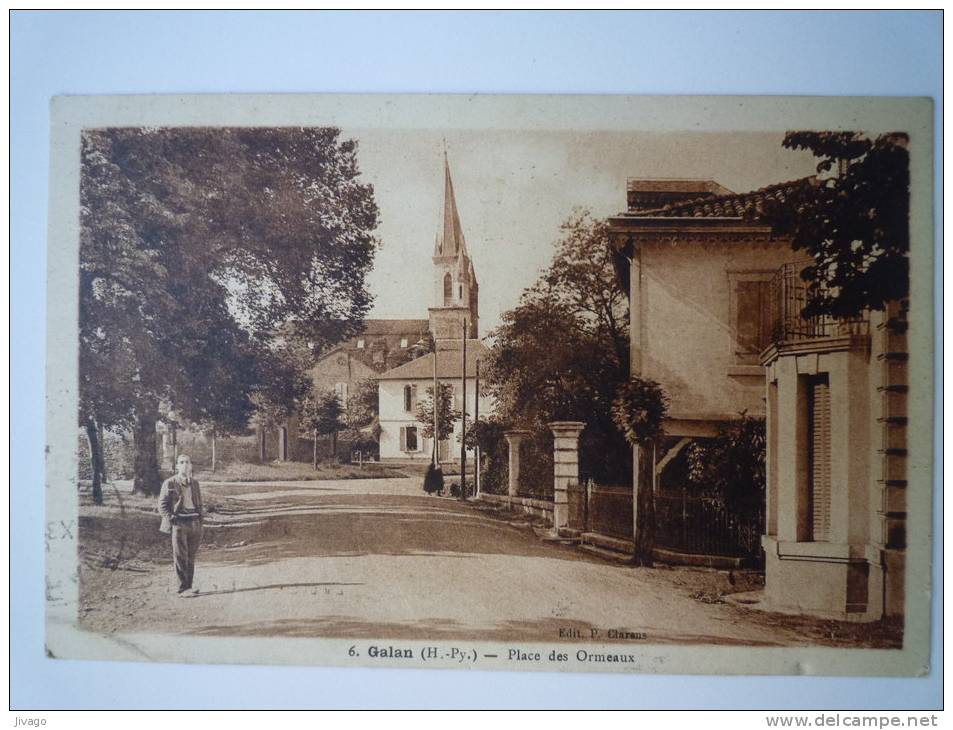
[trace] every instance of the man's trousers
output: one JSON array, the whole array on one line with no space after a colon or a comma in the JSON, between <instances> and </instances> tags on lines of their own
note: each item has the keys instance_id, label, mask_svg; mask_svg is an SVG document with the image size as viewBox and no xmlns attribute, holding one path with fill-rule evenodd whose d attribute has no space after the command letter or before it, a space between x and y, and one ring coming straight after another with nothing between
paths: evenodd
<instances>
[{"instance_id":1,"label":"man's trousers","mask_svg":"<svg viewBox=\"0 0 953 730\"><path fill-rule=\"evenodd\" d=\"M179 591L181 592L192 587L195 557L200 544L203 530L201 522L198 518L188 519L180 519L172 527L171 535L174 566L179 582Z\"/></svg>"}]
</instances>

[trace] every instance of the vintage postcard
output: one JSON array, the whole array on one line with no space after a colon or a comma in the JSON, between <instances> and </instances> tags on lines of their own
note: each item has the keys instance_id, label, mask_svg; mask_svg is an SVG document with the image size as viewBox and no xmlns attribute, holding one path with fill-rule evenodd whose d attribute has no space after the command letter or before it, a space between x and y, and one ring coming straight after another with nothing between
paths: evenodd
<instances>
[{"instance_id":1,"label":"vintage postcard","mask_svg":"<svg viewBox=\"0 0 953 730\"><path fill-rule=\"evenodd\" d=\"M171 662L301 664L534 671L748 674L920 675L929 671L933 474L933 135L929 99L724 97L231 95L56 98L52 105L49 283L46 644L51 657Z\"/></svg>"}]
</instances>

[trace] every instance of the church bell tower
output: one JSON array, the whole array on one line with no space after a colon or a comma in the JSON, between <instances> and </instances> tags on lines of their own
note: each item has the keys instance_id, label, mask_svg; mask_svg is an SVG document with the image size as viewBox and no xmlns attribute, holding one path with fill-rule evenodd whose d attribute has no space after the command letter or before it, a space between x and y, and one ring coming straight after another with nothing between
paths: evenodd
<instances>
[{"instance_id":1,"label":"church bell tower","mask_svg":"<svg viewBox=\"0 0 953 730\"><path fill-rule=\"evenodd\" d=\"M467 321L467 338L472 339L478 338L478 285L473 264L468 254L456 204L446 151L444 155L445 182L442 231L437 232L432 260L433 264L433 306L429 308L430 329L437 343L455 340L459 341L463 332L463 320Z\"/></svg>"}]
</instances>

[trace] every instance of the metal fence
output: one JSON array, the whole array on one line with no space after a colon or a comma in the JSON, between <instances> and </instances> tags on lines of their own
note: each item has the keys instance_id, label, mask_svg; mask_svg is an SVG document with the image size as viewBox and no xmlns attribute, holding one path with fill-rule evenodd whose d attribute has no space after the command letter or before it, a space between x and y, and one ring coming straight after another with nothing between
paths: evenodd
<instances>
[{"instance_id":1,"label":"metal fence","mask_svg":"<svg viewBox=\"0 0 953 730\"><path fill-rule=\"evenodd\" d=\"M590 482L588 486L588 530L623 539L633 539L633 492L631 488L598 486Z\"/></svg>"},{"instance_id":2,"label":"metal fence","mask_svg":"<svg viewBox=\"0 0 953 730\"><path fill-rule=\"evenodd\" d=\"M722 496L696 495L683 491L679 494L666 493L655 495L656 525L656 542L659 546L687 553L741 557L757 564L763 560L760 542L764 527L764 505L732 508Z\"/></svg>"},{"instance_id":3,"label":"metal fence","mask_svg":"<svg viewBox=\"0 0 953 730\"><path fill-rule=\"evenodd\" d=\"M693 494L687 490L679 492L658 493L654 498L656 531L655 540L657 546L684 553L745 558L747 565L758 566L763 564L763 554L760 543L764 528L764 504L731 504L722 496L707 494ZM633 539L633 493L630 487L601 486L589 481L581 485L570 485L568 492L569 528L629 540Z\"/></svg>"},{"instance_id":4,"label":"metal fence","mask_svg":"<svg viewBox=\"0 0 953 730\"><path fill-rule=\"evenodd\" d=\"M869 334L869 324L866 317L859 317L843 319L825 315L803 317L802 313L808 302L807 284L799 277L803 264L789 263L782 266L767 284L767 341L762 342L763 347L773 344L782 344L803 340Z\"/></svg>"}]
</instances>

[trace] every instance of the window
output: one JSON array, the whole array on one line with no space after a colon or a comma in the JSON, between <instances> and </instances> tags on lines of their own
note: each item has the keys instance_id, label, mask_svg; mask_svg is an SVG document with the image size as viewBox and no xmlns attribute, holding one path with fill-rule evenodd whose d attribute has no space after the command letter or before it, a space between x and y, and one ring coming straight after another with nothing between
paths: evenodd
<instances>
[{"instance_id":1,"label":"window","mask_svg":"<svg viewBox=\"0 0 953 730\"><path fill-rule=\"evenodd\" d=\"M769 284L774 272L754 271L746 272L729 272L730 309L731 345L733 363L743 365L759 365L759 353L770 344L771 334Z\"/></svg>"},{"instance_id":2,"label":"window","mask_svg":"<svg viewBox=\"0 0 953 730\"><path fill-rule=\"evenodd\" d=\"M401 450L407 452L414 452L419 451L418 430L416 426L406 426L401 428L400 434L401 442Z\"/></svg>"},{"instance_id":3,"label":"window","mask_svg":"<svg viewBox=\"0 0 953 730\"><path fill-rule=\"evenodd\" d=\"M445 305L451 303L452 297L452 278L450 273L449 272L445 274L443 281L444 301Z\"/></svg>"},{"instance_id":4,"label":"window","mask_svg":"<svg viewBox=\"0 0 953 730\"><path fill-rule=\"evenodd\" d=\"M365 347L365 339L361 338L357 340L357 348L360 349L364 349Z\"/></svg>"},{"instance_id":5,"label":"window","mask_svg":"<svg viewBox=\"0 0 953 730\"><path fill-rule=\"evenodd\" d=\"M404 349L408 348L408 339L406 338L401 338L400 343L400 347Z\"/></svg>"},{"instance_id":6,"label":"window","mask_svg":"<svg viewBox=\"0 0 953 730\"><path fill-rule=\"evenodd\" d=\"M458 299L461 300L463 299L463 286L461 283L458 288Z\"/></svg>"},{"instance_id":7,"label":"window","mask_svg":"<svg viewBox=\"0 0 953 730\"><path fill-rule=\"evenodd\" d=\"M417 391L417 386L408 384L404 386L404 412L412 412L416 409Z\"/></svg>"},{"instance_id":8,"label":"window","mask_svg":"<svg viewBox=\"0 0 953 730\"><path fill-rule=\"evenodd\" d=\"M825 373L807 378L808 421L807 447L808 475L808 500L806 514L810 527L808 532L810 541L823 542L830 540L830 520L832 481L831 476L831 408L829 375Z\"/></svg>"}]
</instances>

